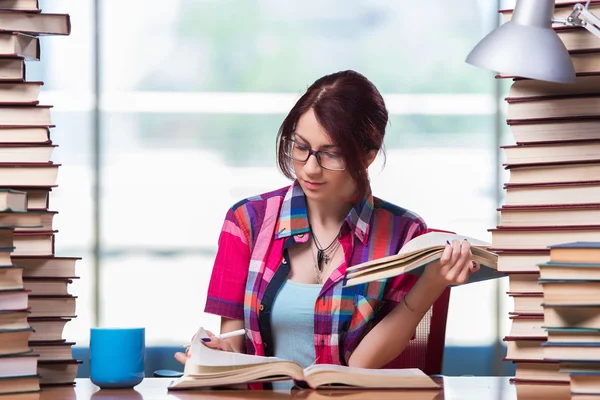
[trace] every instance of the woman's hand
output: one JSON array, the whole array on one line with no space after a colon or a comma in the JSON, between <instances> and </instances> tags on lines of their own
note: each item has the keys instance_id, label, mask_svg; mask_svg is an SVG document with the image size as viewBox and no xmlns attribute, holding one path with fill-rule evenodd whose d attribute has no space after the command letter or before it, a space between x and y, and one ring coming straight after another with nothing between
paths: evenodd
<instances>
[{"instance_id":1,"label":"woman's hand","mask_svg":"<svg viewBox=\"0 0 600 400\"><path fill-rule=\"evenodd\" d=\"M228 351L235 351L231 345L226 339L222 339L218 338L210 331L206 331L209 337L207 338L201 338L202 343L208 347L219 350ZM183 364L185 364L186 359L189 357L189 351L190 347L188 347L185 353L181 352L177 352L174 356L177 361ZM192 339L192 341L195 339L195 335Z\"/></svg>"},{"instance_id":2,"label":"woman's hand","mask_svg":"<svg viewBox=\"0 0 600 400\"><path fill-rule=\"evenodd\" d=\"M447 243L439 261L430 264L426 267L423 275L429 280L436 282L443 286L454 285L461 285L467 282L470 278L471 274L479 270L480 266L473 260L471 250L470 243L466 240L461 241L453 240L452 243Z\"/></svg>"}]
</instances>

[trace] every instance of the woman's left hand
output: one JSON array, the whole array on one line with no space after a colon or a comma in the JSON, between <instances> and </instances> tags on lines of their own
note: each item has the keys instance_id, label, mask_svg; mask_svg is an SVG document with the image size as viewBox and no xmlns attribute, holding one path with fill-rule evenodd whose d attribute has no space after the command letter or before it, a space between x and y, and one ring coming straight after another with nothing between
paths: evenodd
<instances>
[{"instance_id":1,"label":"woman's left hand","mask_svg":"<svg viewBox=\"0 0 600 400\"><path fill-rule=\"evenodd\" d=\"M445 248L439 261L427 265L423 274L425 278L444 286L453 285L462 285L468 281L472 273L478 271L480 267L479 264L473 261L470 244L467 240L460 241L454 240L450 243L446 244Z\"/></svg>"}]
</instances>

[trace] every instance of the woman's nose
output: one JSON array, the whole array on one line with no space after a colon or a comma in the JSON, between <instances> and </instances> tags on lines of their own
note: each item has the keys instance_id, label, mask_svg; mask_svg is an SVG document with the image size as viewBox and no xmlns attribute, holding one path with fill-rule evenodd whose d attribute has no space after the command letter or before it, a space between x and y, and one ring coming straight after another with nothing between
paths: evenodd
<instances>
[{"instance_id":1,"label":"woman's nose","mask_svg":"<svg viewBox=\"0 0 600 400\"><path fill-rule=\"evenodd\" d=\"M303 170L308 174L313 174L313 175L321 172L321 167L318 162L317 157L316 155L312 154L311 154L305 164Z\"/></svg>"}]
</instances>

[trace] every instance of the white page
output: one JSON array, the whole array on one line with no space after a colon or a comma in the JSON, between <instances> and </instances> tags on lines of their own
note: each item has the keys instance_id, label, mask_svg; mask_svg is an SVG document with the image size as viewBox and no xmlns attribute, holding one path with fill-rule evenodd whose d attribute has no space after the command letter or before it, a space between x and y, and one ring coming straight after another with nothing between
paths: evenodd
<instances>
[{"instance_id":1,"label":"white page","mask_svg":"<svg viewBox=\"0 0 600 400\"><path fill-rule=\"evenodd\" d=\"M212 349L203 344L200 338L207 338L209 337L205 330L201 326L195 336L190 348L191 354L191 360L193 364L204 366L219 366L242 365L251 365L262 364L271 362L275 362L288 361L286 360L274 357L265 357L224 351L220 350Z\"/></svg>"},{"instance_id":2,"label":"white page","mask_svg":"<svg viewBox=\"0 0 600 400\"><path fill-rule=\"evenodd\" d=\"M406 243L397 254L403 254L408 253L432 246L444 246L447 240L456 240L460 241L467 239L471 246L476 246L491 247L489 243L477 239L462 235L457 235L440 232L431 232L415 238Z\"/></svg>"}]
</instances>

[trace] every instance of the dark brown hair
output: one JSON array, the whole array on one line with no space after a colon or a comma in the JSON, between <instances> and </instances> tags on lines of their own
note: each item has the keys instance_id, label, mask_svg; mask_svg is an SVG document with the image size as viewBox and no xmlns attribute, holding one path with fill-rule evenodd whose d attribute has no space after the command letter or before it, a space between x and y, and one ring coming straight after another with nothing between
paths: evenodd
<instances>
[{"instance_id":1,"label":"dark brown hair","mask_svg":"<svg viewBox=\"0 0 600 400\"><path fill-rule=\"evenodd\" d=\"M366 192L369 184L367 172L366 156L369 151L382 149L386 126L388 121L388 113L383 99L379 91L366 77L354 71L348 70L324 76L313 83L302 97L298 100L282 123L277 136L277 159L278 165L283 174L290 179L295 179L292 161L284 155L285 139L290 139L293 133L300 116L312 108L319 123L326 131L335 145L339 147L339 152L343 155L348 172L357 184L358 194L362 197Z\"/></svg>"}]
</instances>

